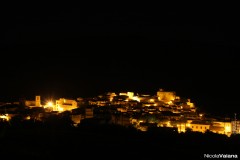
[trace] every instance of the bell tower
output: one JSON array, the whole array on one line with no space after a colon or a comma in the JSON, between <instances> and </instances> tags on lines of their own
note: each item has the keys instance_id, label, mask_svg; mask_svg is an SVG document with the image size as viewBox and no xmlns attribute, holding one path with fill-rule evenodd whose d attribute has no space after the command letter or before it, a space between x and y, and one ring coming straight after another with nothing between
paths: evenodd
<instances>
[{"instance_id":1,"label":"bell tower","mask_svg":"<svg viewBox=\"0 0 240 160\"><path fill-rule=\"evenodd\" d=\"M36 96L35 99L36 105L35 103L36 107L41 107L41 103L40 96Z\"/></svg>"}]
</instances>

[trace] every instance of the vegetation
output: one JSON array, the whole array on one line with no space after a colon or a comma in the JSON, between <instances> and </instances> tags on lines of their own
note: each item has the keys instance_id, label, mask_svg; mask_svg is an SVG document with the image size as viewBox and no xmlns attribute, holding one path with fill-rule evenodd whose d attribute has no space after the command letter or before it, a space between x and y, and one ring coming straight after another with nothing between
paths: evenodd
<instances>
[{"instance_id":1,"label":"vegetation","mask_svg":"<svg viewBox=\"0 0 240 160\"><path fill-rule=\"evenodd\" d=\"M178 133L175 128L159 127L151 127L148 131L144 132L139 131L132 127L125 127L120 125L100 123L95 119L90 119L85 121L76 127L74 128L67 112L59 116L52 116L48 117L43 121L29 121L21 119L21 117L17 117L8 122L6 121L0 122L0 139L1 143L0 148L1 156L9 158L64 158L83 157L87 156L91 159L93 155L98 155L98 158L112 159L112 155L121 158L129 158L134 159L138 158L153 159L165 157L171 159L179 158L192 159L201 159L204 153L222 153L237 154L240 143L240 135L233 135L230 137L210 132L203 133L193 132L189 130L185 133Z\"/></svg>"}]
</instances>

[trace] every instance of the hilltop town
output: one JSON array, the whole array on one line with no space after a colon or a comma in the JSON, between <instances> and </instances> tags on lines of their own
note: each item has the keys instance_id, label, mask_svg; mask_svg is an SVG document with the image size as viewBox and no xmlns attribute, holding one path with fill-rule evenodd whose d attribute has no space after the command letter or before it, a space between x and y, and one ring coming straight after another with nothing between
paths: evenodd
<instances>
[{"instance_id":1,"label":"hilltop town","mask_svg":"<svg viewBox=\"0 0 240 160\"><path fill-rule=\"evenodd\" d=\"M10 102L6 103L2 102L0 105L0 120L3 122L11 122L17 119L22 122L31 121L40 123L45 122L50 118L54 116L57 117L61 117L64 115L68 117L73 127L77 127L81 124L114 124L128 127L130 126L144 132L149 130L149 129L161 127L170 129L179 133L185 133L186 131L201 132L201 133L210 132L227 135L229 137L233 134L240 134L240 122L235 119L227 118L215 118L198 111L198 107L188 98L178 96L175 91L166 91L160 88L155 95L141 94L137 94L133 92L123 92L119 93L109 92L90 98L82 98L80 97L75 99L63 98L55 100L42 101L40 95L36 95L34 100L21 99L17 102Z\"/></svg>"}]
</instances>

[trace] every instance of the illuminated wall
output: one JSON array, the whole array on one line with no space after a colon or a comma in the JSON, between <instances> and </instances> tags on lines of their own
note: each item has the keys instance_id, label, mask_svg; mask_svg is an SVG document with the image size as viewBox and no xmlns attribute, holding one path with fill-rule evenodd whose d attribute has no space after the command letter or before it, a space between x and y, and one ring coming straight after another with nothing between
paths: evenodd
<instances>
[{"instance_id":1,"label":"illuminated wall","mask_svg":"<svg viewBox=\"0 0 240 160\"><path fill-rule=\"evenodd\" d=\"M240 121L232 121L231 123L232 129L232 133L239 134L240 134Z\"/></svg>"},{"instance_id":2,"label":"illuminated wall","mask_svg":"<svg viewBox=\"0 0 240 160\"><path fill-rule=\"evenodd\" d=\"M147 95L139 95L138 98L140 102L149 102L149 101L152 97L153 96Z\"/></svg>"},{"instance_id":3,"label":"illuminated wall","mask_svg":"<svg viewBox=\"0 0 240 160\"><path fill-rule=\"evenodd\" d=\"M127 94L129 98L129 99L133 99L134 95L134 92L127 92Z\"/></svg>"},{"instance_id":4,"label":"illuminated wall","mask_svg":"<svg viewBox=\"0 0 240 160\"><path fill-rule=\"evenodd\" d=\"M175 99L176 97L176 96L175 92L167 91L159 90L157 93L158 100L166 102L170 102L170 101Z\"/></svg>"},{"instance_id":5,"label":"illuminated wall","mask_svg":"<svg viewBox=\"0 0 240 160\"><path fill-rule=\"evenodd\" d=\"M109 96L109 100L112 101L113 99L114 96L115 98L116 94L117 93L112 92L108 92L107 95Z\"/></svg>"},{"instance_id":6,"label":"illuminated wall","mask_svg":"<svg viewBox=\"0 0 240 160\"><path fill-rule=\"evenodd\" d=\"M207 131L208 129L209 131L210 125L211 124L195 124L189 123L191 124L187 124L188 127L192 129L192 131L201 132L203 133Z\"/></svg>"},{"instance_id":7,"label":"illuminated wall","mask_svg":"<svg viewBox=\"0 0 240 160\"><path fill-rule=\"evenodd\" d=\"M128 96L129 99L133 99L134 95L134 92L125 92L127 93L123 92L118 94L121 96L121 95Z\"/></svg>"},{"instance_id":8,"label":"illuminated wall","mask_svg":"<svg viewBox=\"0 0 240 160\"><path fill-rule=\"evenodd\" d=\"M223 133L229 136L232 134L232 126L231 122L224 122L224 126L225 130L224 132L226 133Z\"/></svg>"},{"instance_id":9,"label":"illuminated wall","mask_svg":"<svg viewBox=\"0 0 240 160\"><path fill-rule=\"evenodd\" d=\"M180 133L181 132L185 132L186 130L186 124L182 123L178 123L180 124L177 124L178 132Z\"/></svg>"},{"instance_id":10,"label":"illuminated wall","mask_svg":"<svg viewBox=\"0 0 240 160\"><path fill-rule=\"evenodd\" d=\"M36 96L35 99L35 101L36 105L35 103L36 107L40 107L41 105L41 101L40 96Z\"/></svg>"},{"instance_id":11,"label":"illuminated wall","mask_svg":"<svg viewBox=\"0 0 240 160\"><path fill-rule=\"evenodd\" d=\"M72 109L76 109L77 107L77 101L69 99L61 98L58 100L56 100L56 106L54 110L57 111L71 111Z\"/></svg>"},{"instance_id":12,"label":"illuminated wall","mask_svg":"<svg viewBox=\"0 0 240 160\"><path fill-rule=\"evenodd\" d=\"M221 134L225 134L229 136L232 134L232 123L230 122L225 122L215 121L210 128L210 132L211 131L215 133Z\"/></svg>"},{"instance_id":13,"label":"illuminated wall","mask_svg":"<svg viewBox=\"0 0 240 160\"><path fill-rule=\"evenodd\" d=\"M26 100L25 102L25 106L32 107L41 107L41 101L40 96L35 96L35 100Z\"/></svg>"},{"instance_id":14,"label":"illuminated wall","mask_svg":"<svg viewBox=\"0 0 240 160\"><path fill-rule=\"evenodd\" d=\"M36 101L30 100L26 100L25 102L25 106L29 106L28 107L32 106L36 106Z\"/></svg>"},{"instance_id":15,"label":"illuminated wall","mask_svg":"<svg viewBox=\"0 0 240 160\"><path fill-rule=\"evenodd\" d=\"M7 114L0 114L0 120L6 121L4 120L9 121L9 120L11 117Z\"/></svg>"},{"instance_id":16,"label":"illuminated wall","mask_svg":"<svg viewBox=\"0 0 240 160\"><path fill-rule=\"evenodd\" d=\"M188 106L189 104L190 108L194 108L194 103L193 103L189 101L187 103Z\"/></svg>"}]
</instances>

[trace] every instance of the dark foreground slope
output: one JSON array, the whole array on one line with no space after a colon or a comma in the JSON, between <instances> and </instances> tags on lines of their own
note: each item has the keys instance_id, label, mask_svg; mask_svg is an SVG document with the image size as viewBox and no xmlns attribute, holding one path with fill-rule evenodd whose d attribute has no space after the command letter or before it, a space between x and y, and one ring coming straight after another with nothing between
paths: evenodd
<instances>
[{"instance_id":1,"label":"dark foreground slope","mask_svg":"<svg viewBox=\"0 0 240 160\"><path fill-rule=\"evenodd\" d=\"M179 134L170 129L156 128L146 132L139 132L132 128L125 128L121 126L109 125L95 125L93 126L80 126L76 128L32 127L5 127L1 126L0 137L0 152L1 158L20 159L69 159L121 159L143 159L147 160L154 159L204 159L204 154L238 154L238 147L240 144L240 137L236 136L228 137L221 135L210 133L203 134L190 132L183 134Z\"/></svg>"}]
</instances>

